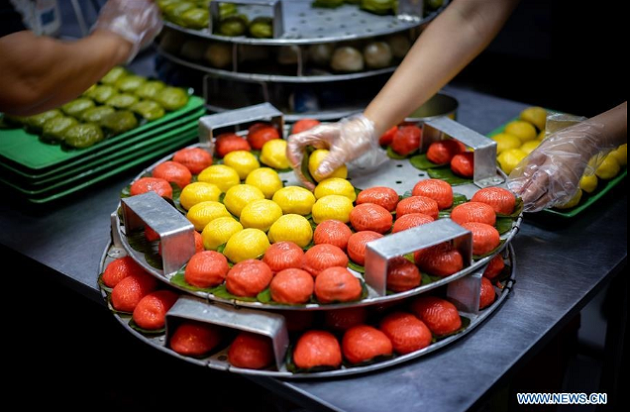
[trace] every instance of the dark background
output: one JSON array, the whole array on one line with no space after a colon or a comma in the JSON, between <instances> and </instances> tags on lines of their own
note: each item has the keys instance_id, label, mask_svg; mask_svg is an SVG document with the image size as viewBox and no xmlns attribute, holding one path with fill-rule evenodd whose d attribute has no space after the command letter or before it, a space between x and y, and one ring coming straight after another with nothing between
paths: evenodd
<instances>
[{"instance_id":1,"label":"dark background","mask_svg":"<svg viewBox=\"0 0 630 412\"><path fill-rule=\"evenodd\" d=\"M623 12L624 2L571 1L567 0L522 0L494 42L454 80L458 83L464 83L474 89L506 98L561 111L589 117L613 107L626 100L625 80L626 64L622 63L627 45L626 36L627 15ZM497 2L502 0L486 0L490 2Z\"/></svg>"}]
</instances>

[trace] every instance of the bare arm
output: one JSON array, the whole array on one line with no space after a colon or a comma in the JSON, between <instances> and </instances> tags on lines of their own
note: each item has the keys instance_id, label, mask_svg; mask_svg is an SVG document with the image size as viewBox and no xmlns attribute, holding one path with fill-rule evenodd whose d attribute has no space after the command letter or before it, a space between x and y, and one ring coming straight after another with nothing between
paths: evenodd
<instances>
[{"instance_id":1,"label":"bare arm","mask_svg":"<svg viewBox=\"0 0 630 412\"><path fill-rule=\"evenodd\" d=\"M365 167L375 167L384 160L384 155L377 150L379 136L392 126L397 124L432 96L482 51L497 34L517 4L518 0L455 0L436 18L421 35L391 78L362 114L338 123L323 125L289 137L287 149L287 157L305 185L311 184L300 176L299 169L306 146L327 147L330 151L317 170L320 175L326 176L343 164L357 159L367 152L372 153L368 162L364 162Z\"/></svg>"},{"instance_id":2,"label":"bare arm","mask_svg":"<svg viewBox=\"0 0 630 412\"><path fill-rule=\"evenodd\" d=\"M375 123L376 135L379 136L392 125L397 124L414 110L425 102L447 83L480 53L487 46L500 30L519 0L455 0L427 27L391 78L365 111L364 115Z\"/></svg>"},{"instance_id":3,"label":"bare arm","mask_svg":"<svg viewBox=\"0 0 630 412\"><path fill-rule=\"evenodd\" d=\"M30 115L56 107L76 97L96 82L114 66L123 63L129 55L132 45L120 36L105 30L97 30L89 36L75 42L65 42L47 37L39 37L28 31L19 32L0 38L0 53L2 60L0 67L0 111L17 115Z\"/></svg>"}]
</instances>

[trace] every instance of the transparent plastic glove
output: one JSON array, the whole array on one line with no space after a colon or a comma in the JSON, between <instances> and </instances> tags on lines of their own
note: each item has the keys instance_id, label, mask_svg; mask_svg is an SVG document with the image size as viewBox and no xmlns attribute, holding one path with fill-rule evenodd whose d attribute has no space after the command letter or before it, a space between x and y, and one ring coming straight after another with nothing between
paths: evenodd
<instances>
[{"instance_id":1,"label":"transparent plastic glove","mask_svg":"<svg viewBox=\"0 0 630 412\"><path fill-rule=\"evenodd\" d=\"M590 159L597 153L612 149L612 147L602 147L600 135L604 125L586 121L558 131L550 135L515 168L510 174L507 187L523 199L524 211L534 212L568 202L577 191L580 179L585 172L592 174L598 164Z\"/></svg>"},{"instance_id":2,"label":"transparent plastic glove","mask_svg":"<svg viewBox=\"0 0 630 412\"><path fill-rule=\"evenodd\" d=\"M350 163L350 167L359 168L366 171L375 168L387 160L385 152L379 147L374 125L372 121L361 114L345 118L336 123L322 124L303 132L288 137L287 157L296 174L306 187L313 189L314 185L305 178L301 171L301 164L307 146L312 146L318 149L327 149L331 151L317 168L317 173L323 176L329 175L335 170L345 164Z\"/></svg>"},{"instance_id":3,"label":"transparent plastic glove","mask_svg":"<svg viewBox=\"0 0 630 412\"><path fill-rule=\"evenodd\" d=\"M92 28L92 31L99 29L107 30L119 35L132 44L132 48L127 60L128 63L133 59L141 48L149 43L155 38L162 28L163 24L158 6L152 0L109 0L102 8L96 22Z\"/></svg>"}]
</instances>

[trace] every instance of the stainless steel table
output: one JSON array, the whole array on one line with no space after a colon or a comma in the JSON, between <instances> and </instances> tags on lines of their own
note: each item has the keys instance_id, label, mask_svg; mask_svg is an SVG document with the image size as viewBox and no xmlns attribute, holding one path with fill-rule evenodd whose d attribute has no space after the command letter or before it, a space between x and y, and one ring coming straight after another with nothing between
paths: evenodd
<instances>
[{"instance_id":1,"label":"stainless steel table","mask_svg":"<svg viewBox=\"0 0 630 412\"><path fill-rule=\"evenodd\" d=\"M527 218L514 242L517 262L517 281L512 294L500 310L476 331L446 349L417 361L369 375L334 380L293 382L268 379L255 379L258 383L299 403L318 410L371 411L401 410L463 411L476 404L496 384L507 377L543 345L608 282L627 264L627 198L624 184L622 188L612 191L590 210L570 222L560 222L556 219ZM15 253L28 258L51 269L58 279L80 293L102 305L96 282L99 260L109 237L109 216L116 206L119 192L140 168L56 204L35 208L12 201L2 203L0 207L0 244ZM460 101L458 121L484 134L515 116L527 105L480 94L468 89L450 86L445 89Z\"/></svg>"}]
</instances>

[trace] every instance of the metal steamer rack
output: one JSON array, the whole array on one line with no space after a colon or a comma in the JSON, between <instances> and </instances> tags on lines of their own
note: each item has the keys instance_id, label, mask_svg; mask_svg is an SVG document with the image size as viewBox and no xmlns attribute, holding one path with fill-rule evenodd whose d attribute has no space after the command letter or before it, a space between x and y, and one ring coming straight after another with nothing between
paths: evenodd
<instances>
[{"instance_id":1,"label":"metal steamer rack","mask_svg":"<svg viewBox=\"0 0 630 412\"><path fill-rule=\"evenodd\" d=\"M502 236L503 244L489 256L472 261L472 234L447 218L368 242L364 278L368 288L368 297L360 301L334 304L282 305L224 299L205 292L194 292L170 283L169 278L194 254L193 227L179 211L152 191L146 194L123 199L119 210L111 215L112 227L112 240L102 256L101 273L113 259L129 255L154 276L173 287L185 292L167 315L166 333L152 335L140 333L129 325L129 317L114 311L116 318L133 334L159 349L190 362L216 369L246 374L284 378L314 378L342 376L367 372L395 365L424 355L445 346L463 336L477 326L501 305L508 295L515 278L515 257L510 242L518 230L523 216L515 219L511 230ZM363 306L379 307L384 304L401 303L406 299L426 292L445 285L447 296L457 307L461 315L469 320L469 324L459 333L442 339L419 351L364 366L343 367L337 370L309 373L289 371L285 363L289 342L286 321L280 311L318 311ZM272 339L276 360L275 369L253 370L232 367L227 361L227 348L202 359L184 357L169 349L167 344L175 326L184 319L190 319L265 335ZM467 265L462 271L432 283L401 293L387 295L385 290L388 259L449 240L462 252ZM494 142L445 117L428 121L423 127L423 147L448 135L475 149L475 183L456 186L455 190L469 197L481 187L501 184L506 177L496 169L494 162L496 147ZM271 105L264 104L230 112L202 117L199 123L200 144L195 145L213 151L213 130L260 120L270 121L283 130L284 124L282 114ZM411 190L417 181L428 177L426 173L411 166L408 160L390 160L373 173L351 172L350 178L355 187L366 188L381 185L393 187L400 193ZM490 307L478 311L482 275L488 263L498 253L510 262L511 271L502 288L494 287L498 298ZM146 223L161 237L163 270L158 270L147 262L143 254L132 248L126 236L126 230ZM282 173L285 185L298 184L293 173ZM169 156L146 169L134 181L138 179ZM361 274L350 269L355 276L361 278ZM107 291L102 289L103 296L107 299Z\"/></svg>"},{"instance_id":2,"label":"metal steamer rack","mask_svg":"<svg viewBox=\"0 0 630 412\"><path fill-rule=\"evenodd\" d=\"M368 69L353 73L337 73L318 70L306 70L307 62L305 47L317 44L355 43L359 41L400 33L406 35L411 42L426 25L436 17L448 4L448 0L439 8L425 15L424 0L398 0L398 15L378 15L362 10L356 5L345 4L336 8L313 8L311 0L227 0L210 2L210 14L215 17L210 20L209 27L199 30L190 29L165 21L165 28L184 39L227 44L231 47L231 64L225 68L215 68L200 60L196 61L159 46L157 53L173 65L187 68L203 76L201 86L209 111L222 112L233 109L220 98L235 85L246 94L250 104L277 101L277 95L287 96L291 94L313 96L315 88L320 91L335 84L362 84L361 88L368 87L370 83L364 83L369 79L378 84L371 95L375 94L396 67L395 63L388 67L376 69ZM213 28L219 24L219 3L236 3L240 13L247 15L250 19L261 16L273 17L273 38L252 38L244 36L225 36L214 33ZM240 61L252 48L269 49L292 46L295 56L295 71L282 74L277 65L272 65L269 73L257 72L257 67L244 68ZM336 103L327 103L315 109L301 110L286 116L291 122L306 116L315 117L322 120L334 119L354 113L366 105L367 101L341 107Z\"/></svg>"}]
</instances>

